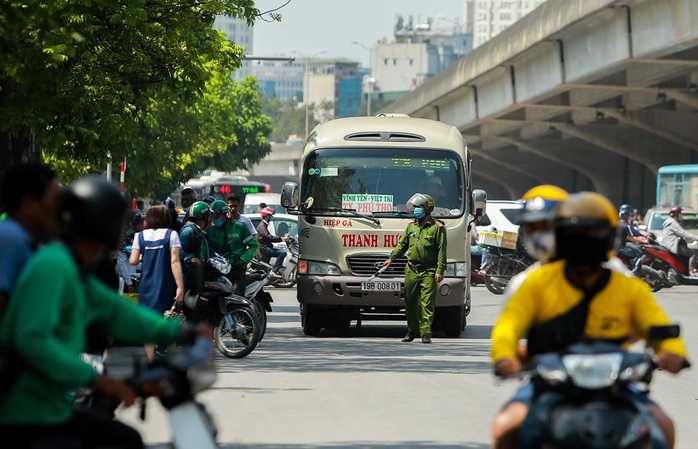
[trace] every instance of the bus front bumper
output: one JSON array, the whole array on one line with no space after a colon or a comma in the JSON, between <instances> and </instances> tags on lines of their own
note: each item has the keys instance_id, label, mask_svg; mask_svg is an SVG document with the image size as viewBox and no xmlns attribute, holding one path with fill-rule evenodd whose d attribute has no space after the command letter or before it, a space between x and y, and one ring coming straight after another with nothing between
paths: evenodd
<instances>
[{"instance_id":1,"label":"bus front bumper","mask_svg":"<svg viewBox=\"0 0 698 449\"><path fill-rule=\"evenodd\" d=\"M362 281L368 281L366 277L298 275L297 280L297 296L299 303L304 304L335 306L384 307L393 307L404 308L404 278L380 278L379 281L400 281L400 292L386 292L362 291ZM466 300L466 278L449 277L444 279L437 285L436 302L436 307L462 306Z\"/></svg>"}]
</instances>

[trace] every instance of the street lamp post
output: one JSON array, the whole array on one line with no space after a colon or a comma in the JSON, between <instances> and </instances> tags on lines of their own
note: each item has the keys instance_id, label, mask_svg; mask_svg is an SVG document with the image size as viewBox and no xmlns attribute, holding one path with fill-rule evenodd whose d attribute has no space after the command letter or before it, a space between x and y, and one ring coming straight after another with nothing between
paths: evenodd
<instances>
[{"instance_id":1,"label":"street lamp post","mask_svg":"<svg viewBox=\"0 0 698 449\"><path fill-rule=\"evenodd\" d=\"M367 116L371 116L371 105L373 89L376 80L372 77L368 77L366 80L367 84Z\"/></svg>"},{"instance_id":2,"label":"street lamp post","mask_svg":"<svg viewBox=\"0 0 698 449\"><path fill-rule=\"evenodd\" d=\"M352 39L351 43L360 47L369 52L369 65L368 67L369 71L369 75L365 79L366 84L367 100L367 116L371 116L371 107L372 95L376 81L371 75L371 48L360 42Z\"/></svg>"},{"instance_id":3,"label":"street lamp post","mask_svg":"<svg viewBox=\"0 0 698 449\"><path fill-rule=\"evenodd\" d=\"M305 56L301 53L294 51L290 53L297 53L305 58L304 69L304 85L303 92L305 111L305 135L307 139L309 132L309 124L310 120L309 109L309 90L310 72L308 69L309 62L318 56L327 52L324 50L314 54L314 55L309 57Z\"/></svg>"}]
</instances>

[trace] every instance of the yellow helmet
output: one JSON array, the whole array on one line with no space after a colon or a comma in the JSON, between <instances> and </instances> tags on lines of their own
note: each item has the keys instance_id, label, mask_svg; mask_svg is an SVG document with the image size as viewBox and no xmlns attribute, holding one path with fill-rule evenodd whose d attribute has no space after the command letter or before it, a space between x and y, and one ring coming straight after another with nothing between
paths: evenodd
<instances>
[{"instance_id":1,"label":"yellow helmet","mask_svg":"<svg viewBox=\"0 0 698 449\"><path fill-rule=\"evenodd\" d=\"M563 201L569 196L568 192L554 185L539 185L527 191L522 197L525 202L521 213L518 220L521 223L542 221L551 218L553 210Z\"/></svg>"}]
</instances>

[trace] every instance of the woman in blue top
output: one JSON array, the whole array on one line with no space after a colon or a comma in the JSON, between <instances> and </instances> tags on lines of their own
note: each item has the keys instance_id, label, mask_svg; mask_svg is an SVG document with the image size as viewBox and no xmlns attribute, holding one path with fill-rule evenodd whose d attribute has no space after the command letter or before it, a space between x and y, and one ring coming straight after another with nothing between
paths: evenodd
<instances>
[{"instance_id":1,"label":"woman in blue top","mask_svg":"<svg viewBox=\"0 0 698 449\"><path fill-rule=\"evenodd\" d=\"M156 311L162 314L172 307L173 301L183 301L184 287L182 271L179 255L181 245L178 233L170 228L170 213L165 205L155 205L148 208L145 215L145 225L143 231L135 235L129 262L133 265L137 265L142 258L141 276L139 284L139 304ZM146 352L150 359L154 353L154 346L146 344Z\"/></svg>"}]
</instances>

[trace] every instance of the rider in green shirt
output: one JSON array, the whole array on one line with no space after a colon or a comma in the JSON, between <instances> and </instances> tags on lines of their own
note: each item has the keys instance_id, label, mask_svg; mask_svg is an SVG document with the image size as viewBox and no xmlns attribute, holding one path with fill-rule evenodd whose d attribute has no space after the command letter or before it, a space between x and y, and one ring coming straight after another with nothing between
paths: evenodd
<instances>
[{"instance_id":1,"label":"rider in green shirt","mask_svg":"<svg viewBox=\"0 0 698 449\"><path fill-rule=\"evenodd\" d=\"M59 195L58 213L61 239L42 247L28 263L19 278L0 327L0 342L12 348L24 362L20 377L0 399L0 441L28 442L36 438L70 438L78 440L85 447L108 446L118 448L143 447L141 437L135 429L108 417L99 417L74 408L69 391L79 387L90 387L129 406L133 404L136 394L125 382L97 373L91 365L82 361L80 355L86 349L87 329L96 322L103 323L109 336L119 342L140 345L147 343L171 344L179 341L191 332L176 320L168 320L149 309L140 307L126 300L96 278L88 269L102 253L115 249L120 239L127 206L116 186L101 178L86 178L79 180ZM211 329L201 325L200 331L206 335L212 335Z\"/></svg>"},{"instance_id":2,"label":"rider in green shirt","mask_svg":"<svg viewBox=\"0 0 698 449\"><path fill-rule=\"evenodd\" d=\"M235 286L235 294L244 296L245 284L245 276L248 264L254 257L258 249L258 243L245 224L239 221L231 220L228 216L228 204L221 200L217 200L210 206L213 213L212 226L208 227L206 231L211 249L228 260L231 265L231 270L228 277Z\"/></svg>"}]
</instances>

